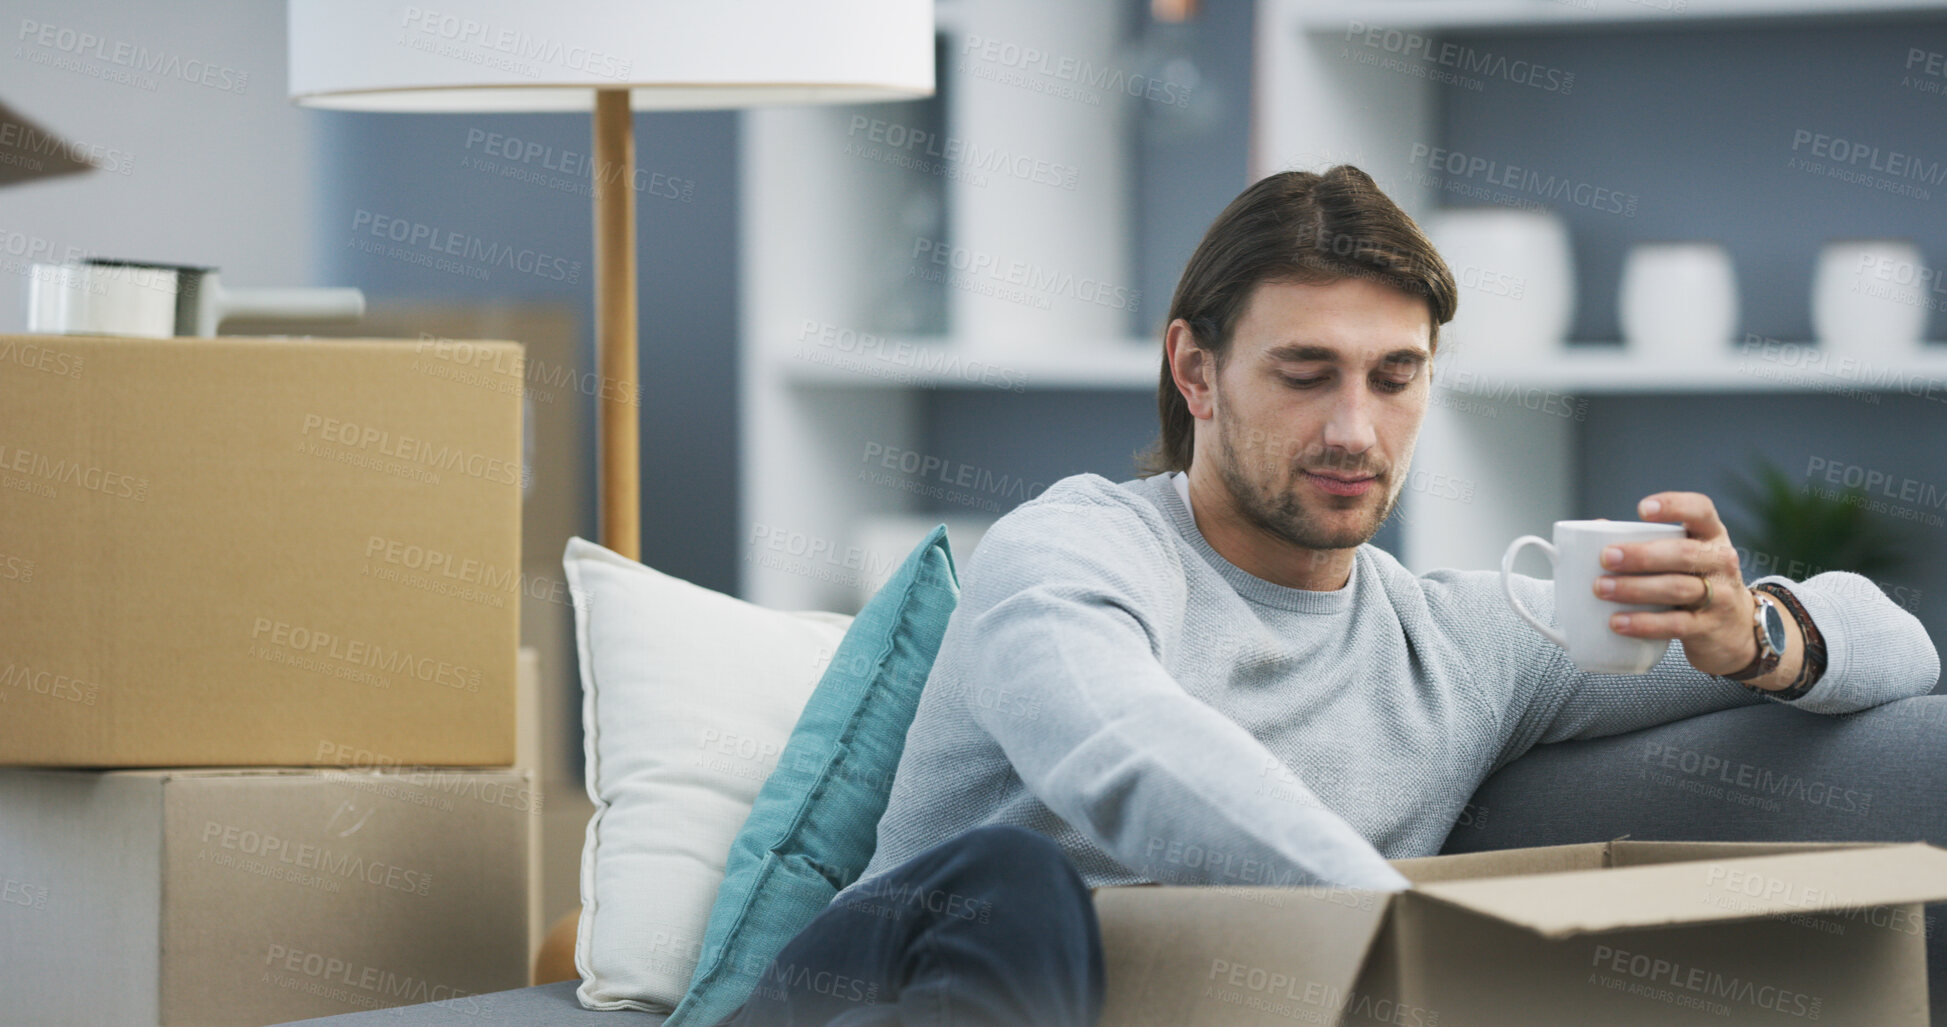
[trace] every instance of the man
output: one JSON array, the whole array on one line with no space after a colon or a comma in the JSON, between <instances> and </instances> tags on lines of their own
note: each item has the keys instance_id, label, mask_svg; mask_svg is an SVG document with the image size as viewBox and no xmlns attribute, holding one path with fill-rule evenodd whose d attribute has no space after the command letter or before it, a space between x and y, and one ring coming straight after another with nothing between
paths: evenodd
<instances>
[{"instance_id":1,"label":"man","mask_svg":"<svg viewBox=\"0 0 1947 1027\"><path fill-rule=\"evenodd\" d=\"M1844 713L1931 691L1940 661L1920 623L1858 575L1829 571L1801 583L1772 575L1748 587L1713 501L1697 492L1655 492L1638 505L1640 519L1684 524L1687 537L1612 547L1595 590L1603 599L1677 607L1612 617L1616 633L1678 642L1644 675L1585 674L1507 607L1496 571L1438 571L1417 577L1369 541L1398 501L1429 398L1437 332L1456 307L1454 278L1416 226L1360 170L1342 165L1326 172L1277 174L1252 185L1219 216L1190 260L1171 305L1159 399L1163 431L1147 477L1119 483L1088 474L1065 478L996 522L973 556L896 775L872 866L779 959L833 958L885 985L876 1014L811 1001L791 1007L789 1022L1090 1023L1099 1010L1102 968L1087 888L1138 883L1405 887L1386 859L1435 854L1480 782L1536 744L1614 734L1743 704L1780 700L1819 713ZM1782 653L1760 647L1756 587L1785 614ZM884 901L953 893L993 915L980 921L928 913L929 903ZM1554 612L1553 582L1516 576L1520 599L1544 621Z\"/></svg>"}]
</instances>

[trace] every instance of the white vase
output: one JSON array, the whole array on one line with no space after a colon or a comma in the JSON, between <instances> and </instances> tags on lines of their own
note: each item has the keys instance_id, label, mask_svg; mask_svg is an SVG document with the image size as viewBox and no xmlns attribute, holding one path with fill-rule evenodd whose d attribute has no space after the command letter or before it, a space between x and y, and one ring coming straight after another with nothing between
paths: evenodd
<instances>
[{"instance_id":1,"label":"white vase","mask_svg":"<svg viewBox=\"0 0 1947 1027\"><path fill-rule=\"evenodd\" d=\"M1714 359L1723 356L1731 343L1738 317L1738 295L1732 261L1723 246L1714 242L1665 242L1640 244L1632 248L1625 259L1618 295L1618 317L1627 351L1633 356L1666 360Z\"/></svg>"},{"instance_id":2,"label":"white vase","mask_svg":"<svg viewBox=\"0 0 1947 1027\"><path fill-rule=\"evenodd\" d=\"M1116 54L1125 5L1037 0L983 0L959 6L952 58L938 69L949 86L948 139L939 145L958 149L957 174L947 180L950 241L923 254L924 269L944 279L952 334L980 348L1066 348L1129 337L1140 294L1132 275L1125 124L1128 94L1072 75L1074 67L1115 72L1112 83L1124 81Z\"/></svg>"},{"instance_id":3,"label":"white vase","mask_svg":"<svg viewBox=\"0 0 1947 1027\"><path fill-rule=\"evenodd\" d=\"M1574 310L1573 262L1567 229L1561 218L1550 212L1495 208L1438 210L1427 219L1427 233L1457 280L1459 301L1455 318L1439 332L1443 349L1450 343L1472 358L1493 360L1555 357L1562 351Z\"/></svg>"},{"instance_id":4,"label":"white vase","mask_svg":"<svg viewBox=\"0 0 1947 1027\"><path fill-rule=\"evenodd\" d=\"M1813 282L1812 319L1818 344L1834 353L1861 357L1898 359L1913 356L1921 351L1928 312L1921 252L1914 242L1894 238L1832 241L1821 250Z\"/></svg>"}]
</instances>

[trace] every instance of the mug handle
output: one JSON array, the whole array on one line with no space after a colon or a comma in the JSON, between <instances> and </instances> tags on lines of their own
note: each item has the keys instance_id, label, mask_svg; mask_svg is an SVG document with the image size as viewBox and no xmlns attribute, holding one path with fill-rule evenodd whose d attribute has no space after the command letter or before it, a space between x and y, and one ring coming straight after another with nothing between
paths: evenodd
<instances>
[{"instance_id":1,"label":"mug handle","mask_svg":"<svg viewBox=\"0 0 1947 1027\"><path fill-rule=\"evenodd\" d=\"M1570 647L1564 633L1540 621L1520 603L1513 590L1511 580L1513 562L1522 548L1531 544L1541 547L1547 555L1552 566L1556 564L1558 555L1556 548L1550 541L1533 535L1526 535L1515 540L1505 552L1501 566L1501 577L1504 592L1509 603L1520 616L1558 646L1566 651Z\"/></svg>"}]
</instances>

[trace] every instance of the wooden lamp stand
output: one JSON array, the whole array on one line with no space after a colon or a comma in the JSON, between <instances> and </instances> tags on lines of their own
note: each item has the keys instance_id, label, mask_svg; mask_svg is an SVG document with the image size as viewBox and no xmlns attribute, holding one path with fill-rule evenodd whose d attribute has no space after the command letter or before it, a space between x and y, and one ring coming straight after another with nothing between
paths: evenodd
<instances>
[{"instance_id":1,"label":"wooden lamp stand","mask_svg":"<svg viewBox=\"0 0 1947 1027\"><path fill-rule=\"evenodd\" d=\"M593 122L596 325L596 351L600 383L597 395L599 537L603 546L640 562L640 534L638 318L633 126L627 89L598 90Z\"/></svg>"}]
</instances>

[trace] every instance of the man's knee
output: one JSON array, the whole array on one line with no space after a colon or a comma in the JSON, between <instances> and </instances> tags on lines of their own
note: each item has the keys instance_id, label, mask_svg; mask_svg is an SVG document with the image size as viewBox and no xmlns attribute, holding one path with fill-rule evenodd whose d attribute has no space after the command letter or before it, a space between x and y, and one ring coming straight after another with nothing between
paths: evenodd
<instances>
[{"instance_id":1,"label":"man's knee","mask_svg":"<svg viewBox=\"0 0 1947 1027\"><path fill-rule=\"evenodd\" d=\"M1090 903L1089 892L1077 870L1053 840L1035 831L1004 825L991 825L965 832L947 845L952 855L941 870L940 886L972 895L1021 897L1027 905L1043 904Z\"/></svg>"},{"instance_id":2,"label":"man's knee","mask_svg":"<svg viewBox=\"0 0 1947 1027\"><path fill-rule=\"evenodd\" d=\"M1045 835L1020 827L995 824L972 829L959 836L954 843L956 850L975 859L1019 866L1066 866L1067 860L1057 844Z\"/></svg>"}]
</instances>

